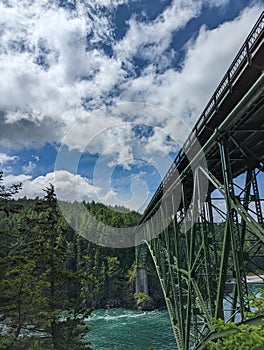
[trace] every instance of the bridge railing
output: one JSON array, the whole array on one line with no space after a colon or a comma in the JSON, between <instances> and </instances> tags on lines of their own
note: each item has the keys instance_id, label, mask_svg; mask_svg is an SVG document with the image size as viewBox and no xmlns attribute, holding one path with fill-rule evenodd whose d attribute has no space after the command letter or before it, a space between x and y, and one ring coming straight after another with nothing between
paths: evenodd
<instances>
[{"instance_id":1,"label":"bridge railing","mask_svg":"<svg viewBox=\"0 0 264 350\"><path fill-rule=\"evenodd\" d=\"M175 172L177 163L177 166L183 160L195 141L200 131L204 125L213 115L217 111L219 106L223 101L228 93L232 91L232 87L235 83L246 66L251 64L252 55L259 44L263 35L264 25L264 10L250 33L221 81L192 130L192 131L185 142L168 171L163 180L156 191L144 213L143 217L151 211L156 203L159 201L162 196L164 188Z\"/></svg>"}]
</instances>

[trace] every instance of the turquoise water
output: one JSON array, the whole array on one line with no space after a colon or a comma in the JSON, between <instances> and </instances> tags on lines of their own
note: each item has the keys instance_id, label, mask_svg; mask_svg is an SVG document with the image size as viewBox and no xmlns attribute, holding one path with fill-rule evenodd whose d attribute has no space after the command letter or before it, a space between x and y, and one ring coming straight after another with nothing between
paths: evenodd
<instances>
[{"instance_id":1,"label":"turquoise water","mask_svg":"<svg viewBox=\"0 0 264 350\"><path fill-rule=\"evenodd\" d=\"M110 310L96 310L92 313L88 322L90 329L88 336L91 346L93 350L148 350L152 346L154 350L177 350L167 311L158 311L146 312L118 309L112 309Z\"/></svg>"},{"instance_id":2,"label":"turquoise water","mask_svg":"<svg viewBox=\"0 0 264 350\"><path fill-rule=\"evenodd\" d=\"M88 338L91 343L92 350L148 350L151 346L155 350L177 350L172 330L167 311L159 311L145 312L120 309L112 309L110 310L97 310L93 311L88 321L90 331L88 334ZM257 296L260 289L264 285L250 285L249 288L251 293ZM230 309L230 304L228 301L228 295L226 295L227 299L224 303L226 309ZM226 317L228 320L229 314L227 311ZM239 314L238 316L236 321L239 321Z\"/></svg>"}]
</instances>

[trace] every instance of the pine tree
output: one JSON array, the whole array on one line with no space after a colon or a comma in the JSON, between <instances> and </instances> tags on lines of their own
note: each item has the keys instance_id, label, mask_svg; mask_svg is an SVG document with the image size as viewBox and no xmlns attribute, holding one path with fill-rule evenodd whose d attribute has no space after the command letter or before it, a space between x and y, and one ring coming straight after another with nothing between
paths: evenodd
<instances>
[{"instance_id":1,"label":"pine tree","mask_svg":"<svg viewBox=\"0 0 264 350\"><path fill-rule=\"evenodd\" d=\"M66 237L67 233L63 220L59 220L59 214L56 197L53 185L51 185L45 190L45 200L41 204L41 213L43 217L41 224L41 230L46 242L46 252L45 250L47 278L49 286L47 294L48 305L47 312L44 318L45 322L44 328L46 333L50 336L51 348L55 350L80 349L90 349L89 342L85 341L84 337L89 330L84 321L92 311L80 309L80 300L76 292L74 298L70 298L71 291L74 289L74 285L79 277L76 273L75 268L71 269L67 266L69 261L69 250L70 242L68 242Z\"/></svg>"},{"instance_id":2,"label":"pine tree","mask_svg":"<svg viewBox=\"0 0 264 350\"><path fill-rule=\"evenodd\" d=\"M40 323L38 312L46 307L46 300L42 293L44 286L41 273L40 275L38 270L34 259L34 254L38 245L34 232L30 230L30 226L34 219L31 215L20 212L21 207L9 200L20 189L21 185L13 185L7 188L3 184L3 178L0 172L0 177L1 219L1 228L0 232L1 236L0 260L1 264L0 297L0 322L2 330L0 340L0 349L17 349L30 348L34 338L32 334L38 331Z\"/></svg>"},{"instance_id":3,"label":"pine tree","mask_svg":"<svg viewBox=\"0 0 264 350\"><path fill-rule=\"evenodd\" d=\"M2 185L2 173L0 179L1 219L0 232L1 236L0 257L1 266L0 297L0 327L1 331L0 342L0 349L11 350L61 350L74 349L79 350L90 349L89 342L85 340L88 330L86 319L92 311L80 309L80 294L75 285L80 276L76 272L76 267L72 260L72 243L69 239L72 233L59 215L55 193L52 185L45 190L45 200L35 200L32 205L28 205L26 209L22 207L19 211L14 210L18 204L10 201L11 197L19 189L16 185L6 188Z\"/></svg>"}]
</instances>

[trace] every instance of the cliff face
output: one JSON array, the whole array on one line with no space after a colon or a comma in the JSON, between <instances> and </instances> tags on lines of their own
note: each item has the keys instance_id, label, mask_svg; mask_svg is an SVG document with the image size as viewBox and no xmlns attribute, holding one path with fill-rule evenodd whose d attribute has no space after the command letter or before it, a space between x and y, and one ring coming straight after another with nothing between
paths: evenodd
<instances>
[{"instance_id":1,"label":"cliff face","mask_svg":"<svg viewBox=\"0 0 264 350\"><path fill-rule=\"evenodd\" d=\"M133 294L132 291L128 292L126 297L122 297L117 295L111 298L87 298L84 302L84 306L99 309L110 309L114 308L135 309L145 311L151 311L155 309L162 309L166 307L165 301L158 277L157 276L155 268L151 261L148 263L147 270L148 294L141 292Z\"/></svg>"},{"instance_id":2,"label":"cliff face","mask_svg":"<svg viewBox=\"0 0 264 350\"><path fill-rule=\"evenodd\" d=\"M162 309L166 307L165 301L160 285L158 278L154 275L149 277L148 281L149 285L148 284L149 290L149 296L144 293L135 293L134 297L126 298L117 297L113 298L93 298L95 299L89 298L84 301L84 306L89 308L102 309L122 308L127 309L135 309L145 311L151 311L155 309Z\"/></svg>"}]
</instances>

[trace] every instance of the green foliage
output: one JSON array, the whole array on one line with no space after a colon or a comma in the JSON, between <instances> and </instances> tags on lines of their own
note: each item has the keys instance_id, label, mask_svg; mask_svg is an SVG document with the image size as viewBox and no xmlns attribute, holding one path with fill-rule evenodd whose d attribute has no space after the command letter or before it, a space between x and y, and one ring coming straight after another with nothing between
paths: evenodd
<instances>
[{"instance_id":1,"label":"green foliage","mask_svg":"<svg viewBox=\"0 0 264 350\"><path fill-rule=\"evenodd\" d=\"M262 350L264 342L264 330L263 325L251 325L241 324L230 322L232 323L225 324L223 320L216 320L215 323L215 329L220 332L221 331L226 333L226 335L220 338L215 342L210 342L207 349L214 350Z\"/></svg>"},{"instance_id":2,"label":"green foliage","mask_svg":"<svg viewBox=\"0 0 264 350\"><path fill-rule=\"evenodd\" d=\"M70 316L61 321L61 311L75 310L78 297L73 301L69 296L69 291L77 278L72 270L66 268L66 263L69 255L67 249L67 241L62 223L59 219L54 189L51 185L46 191L45 201L35 201L29 210L10 211L13 205L5 200L1 204L6 206L7 215L2 216L0 233L1 237L0 258L4 267L1 271L0 290L0 324L2 329L0 340L0 349L59 349L90 349L84 338L88 330L84 323L85 314L77 317L73 311L68 311ZM63 339L64 344L60 345Z\"/></svg>"},{"instance_id":3,"label":"green foliage","mask_svg":"<svg viewBox=\"0 0 264 350\"><path fill-rule=\"evenodd\" d=\"M260 314L264 314L264 288L263 288L259 291L260 295L259 297L255 297L253 296L249 297L250 306L253 311L246 314L249 317L255 316Z\"/></svg>"},{"instance_id":4,"label":"green foliage","mask_svg":"<svg viewBox=\"0 0 264 350\"><path fill-rule=\"evenodd\" d=\"M135 292L134 297L136 300L138 305L139 305L149 300L151 298L148 295L143 292L138 292L140 293L136 293Z\"/></svg>"},{"instance_id":5,"label":"green foliage","mask_svg":"<svg viewBox=\"0 0 264 350\"><path fill-rule=\"evenodd\" d=\"M18 193L21 188L21 183L17 184L12 184L11 186L7 186L3 185L3 173L4 172L0 171L0 200L7 199L11 198L14 194Z\"/></svg>"},{"instance_id":6,"label":"green foliage","mask_svg":"<svg viewBox=\"0 0 264 350\"><path fill-rule=\"evenodd\" d=\"M214 342L213 341L209 342L207 349L214 350L262 350L264 342L264 328L263 324L261 325L239 324L234 322L226 323L220 319L214 321L214 327L216 331L220 333L222 332L223 336L219 338ZM247 316L251 317L261 315L263 315L264 307L264 289L261 289L259 297L250 297L251 307L254 311L248 313ZM264 323L264 315L262 321Z\"/></svg>"},{"instance_id":7,"label":"green foliage","mask_svg":"<svg viewBox=\"0 0 264 350\"><path fill-rule=\"evenodd\" d=\"M92 309L78 309L74 310L68 310L64 311L58 310L56 312L44 314L45 323L47 328L45 328L46 334L52 334L52 338L48 338L41 342L48 346L52 349L57 350L87 350L91 349L88 341L85 341L85 337L89 331L89 327L87 325L85 321L90 315Z\"/></svg>"},{"instance_id":8,"label":"green foliage","mask_svg":"<svg viewBox=\"0 0 264 350\"><path fill-rule=\"evenodd\" d=\"M72 220L81 223L81 232L75 233L61 215L57 205L56 196L52 184L45 191L44 200L37 199L33 200L24 198L15 201L11 198L19 189L21 185L14 185L7 188L2 184L3 177L0 171L0 349L25 350L73 349L77 350L90 349L90 343L86 341L88 329L86 321L92 309L82 307L89 304L98 303L105 306L109 300L123 300L128 297L127 291L128 287L134 285L134 281L130 279L128 272L134 262L134 249L113 249L95 245L82 237L90 226L82 212L76 211L70 203L64 203ZM92 202L84 204L93 215L104 224L120 227L135 226L141 216L137 213L122 209L123 214L101 204Z\"/></svg>"}]
</instances>

